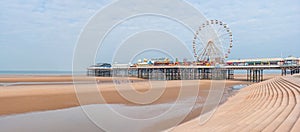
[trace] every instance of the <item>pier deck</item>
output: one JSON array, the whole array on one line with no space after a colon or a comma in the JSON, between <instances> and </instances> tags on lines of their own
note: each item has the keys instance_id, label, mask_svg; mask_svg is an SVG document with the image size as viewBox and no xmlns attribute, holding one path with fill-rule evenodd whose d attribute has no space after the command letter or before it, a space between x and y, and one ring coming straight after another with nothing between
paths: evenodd
<instances>
[{"instance_id":1,"label":"pier deck","mask_svg":"<svg viewBox=\"0 0 300 132\"><path fill-rule=\"evenodd\" d=\"M264 70L281 70L281 74L284 75L291 74L291 75L299 73L300 69L300 65L266 65L244 66L153 66L135 67L131 67L124 65L120 66L114 66L110 68L94 67L89 67L87 73L90 76L121 76L125 77L129 76L147 79L160 80L184 80L207 79L234 79L234 71L238 70L242 70L246 71L247 77L247 81L258 82L262 81L264 79L263 74L264 76Z\"/></svg>"}]
</instances>

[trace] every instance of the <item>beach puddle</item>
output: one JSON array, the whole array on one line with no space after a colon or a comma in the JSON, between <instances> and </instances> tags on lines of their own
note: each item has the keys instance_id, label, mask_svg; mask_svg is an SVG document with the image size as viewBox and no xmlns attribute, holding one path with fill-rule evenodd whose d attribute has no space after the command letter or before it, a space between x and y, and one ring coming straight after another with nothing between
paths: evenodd
<instances>
[{"instance_id":1,"label":"beach puddle","mask_svg":"<svg viewBox=\"0 0 300 132\"><path fill-rule=\"evenodd\" d=\"M206 98L199 96L197 97L190 97L184 98L175 103L175 102L146 105L135 105L113 104L99 104L76 107L66 109L29 113L16 115L2 116L0 118L0 130L6 132L16 132L20 131L25 132L54 132L52 131L61 132L69 131L78 132L86 131L90 132L109 131L160 131L168 129L182 122L191 111L195 113L200 113ZM224 95L221 104L236 90L247 86L245 85L237 85L226 89L225 90ZM202 92L210 92L205 90Z\"/></svg>"},{"instance_id":2,"label":"beach puddle","mask_svg":"<svg viewBox=\"0 0 300 132\"><path fill-rule=\"evenodd\" d=\"M248 86L249 85L241 84L239 85L235 85L230 88L233 90L239 90Z\"/></svg>"},{"instance_id":3,"label":"beach puddle","mask_svg":"<svg viewBox=\"0 0 300 132\"><path fill-rule=\"evenodd\" d=\"M150 128L156 124L160 123L160 127L156 130L163 130L172 127L171 125L175 125L181 122L181 118L177 123L175 117L183 117L192 109L191 104L194 104L195 98L188 98L183 100L182 100L175 105L172 103L167 103L150 105L138 106L131 106L120 104L102 104L90 105L59 110L48 111L42 112L38 112L0 117L0 127L1 131L8 132L16 132L20 131L25 132L52 132L54 131L58 132L62 131L63 132L67 131L80 132L85 131L94 132L104 131L100 128L108 129L104 127L115 127L111 130L122 131L148 131L147 128ZM107 111L101 111L107 108L108 106L114 113L124 119L120 120L116 120L114 116L110 116L111 113L104 113ZM93 122L94 119L98 120L102 120L111 126L105 126L101 127L101 124ZM90 117L92 114L85 115L90 112L96 110L99 116L91 118ZM163 124L163 121L169 120L172 119L173 121L170 125L170 123ZM199 108L203 105L197 104L195 107ZM172 108L176 108L171 111L167 111Z\"/></svg>"}]
</instances>

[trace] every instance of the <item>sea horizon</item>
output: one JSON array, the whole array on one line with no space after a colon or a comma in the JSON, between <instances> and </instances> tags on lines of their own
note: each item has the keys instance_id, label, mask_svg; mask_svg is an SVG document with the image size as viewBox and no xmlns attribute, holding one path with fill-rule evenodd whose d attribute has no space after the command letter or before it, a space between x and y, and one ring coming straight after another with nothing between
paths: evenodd
<instances>
[{"instance_id":1,"label":"sea horizon","mask_svg":"<svg viewBox=\"0 0 300 132\"><path fill-rule=\"evenodd\" d=\"M69 71L65 70L67 71L60 70L62 71L58 70L57 71L53 70L6 70L2 70L1 72L0 70L0 75L69 75L78 74L83 75L81 74L86 74L86 72L85 71L77 72Z\"/></svg>"},{"instance_id":2,"label":"sea horizon","mask_svg":"<svg viewBox=\"0 0 300 132\"><path fill-rule=\"evenodd\" d=\"M0 75L31 75L74 75L72 74L81 75L86 75L86 71L77 71L73 73L73 71L63 70L56 70L58 71L52 70L1 70L0 73ZM281 74L281 71L279 70L267 70L263 73L268 74ZM244 74L247 72L245 71L236 71L235 74Z\"/></svg>"}]
</instances>

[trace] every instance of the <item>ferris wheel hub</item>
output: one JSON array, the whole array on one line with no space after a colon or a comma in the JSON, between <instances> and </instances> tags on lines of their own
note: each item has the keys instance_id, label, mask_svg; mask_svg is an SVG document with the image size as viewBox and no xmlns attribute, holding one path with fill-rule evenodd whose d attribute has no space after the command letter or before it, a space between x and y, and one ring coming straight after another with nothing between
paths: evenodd
<instances>
[{"instance_id":1,"label":"ferris wheel hub","mask_svg":"<svg viewBox=\"0 0 300 132\"><path fill-rule=\"evenodd\" d=\"M233 47L232 33L229 28L228 25L221 21L217 20L210 20L200 25L199 29L195 32L195 34L193 42L193 47L194 55L197 61L206 62L210 62L216 64L220 64L225 63L225 60L231 52L231 48Z\"/></svg>"}]
</instances>

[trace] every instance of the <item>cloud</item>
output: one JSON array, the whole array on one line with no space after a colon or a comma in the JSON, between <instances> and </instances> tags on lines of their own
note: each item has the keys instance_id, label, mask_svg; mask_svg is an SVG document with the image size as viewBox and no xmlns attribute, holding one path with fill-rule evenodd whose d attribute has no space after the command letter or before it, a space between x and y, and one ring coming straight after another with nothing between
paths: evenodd
<instances>
[{"instance_id":1,"label":"cloud","mask_svg":"<svg viewBox=\"0 0 300 132\"><path fill-rule=\"evenodd\" d=\"M113 1L107 0L87 0L83 1L65 0L29 0L25 1L19 0L0 0L0 59L1 61L0 70L13 69L64 69L69 70L71 67L71 63L73 51L76 41L81 30L91 17L99 10ZM280 51L285 55L291 55L300 56L297 47L299 47L300 35L300 27L299 23L300 17L300 4L299 0L288 0L284 1L280 0L245 1L235 0L225 0L221 1L217 0L202 1L196 0L186 0L202 12L209 19L217 19L228 23L233 32L234 38L234 48L231 55L232 58L265 57L273 57L280 56ZM193 20L194 16L182 16ZM187 46L192 40L186 40ZM181 28L174 28L174 33ZM128 29L135 28L129 26ZM189 38L185 34L184 38Z\"/></svg>"},{"instance_id":2,"label":"cloud","mask_svg":"<svg viewBox=\"0 0 300 132\"><path fill-rule=\"evenodd\" d=\"M92 15L104 6L110 2L106 0L97 1L97 0L80 1L66 0L62 1L58 0L30 0L26 1L12 0L2 0L0 3L0 29L1 27L0 34L0 59L2 62L0 68L1 70L10 69L31 69L39 70L50 69L55 70L59 69L70 70L71 67L73 50L78 36L81 30ZM22 62L22 66L18 64Z\"/></svg>"},{"instance_id":3,"label":"cloud","mask_svg":"<svg viewBox=\"0 0 300 132\"><path fill-rule=\"evenodd\" d=\"M211 19L218 19L228 23L233 32L234 38L234 49L231 56L234 58L261 57L280 56L281 51L285 54L292 54L296 56L300 56L299 52L293 47L297 47L300 40L299 36L300 34L300 28L299 24L300 16L300 2L296 0L289 0L285 1L275 0L250 1L230 0L226 0L222 1L212 0L203 2L199 2L195 0L187 0L198 8L203 12L205 16ZM287 46L292 48L282 48Z\"/></svg>"}]
</instances>

